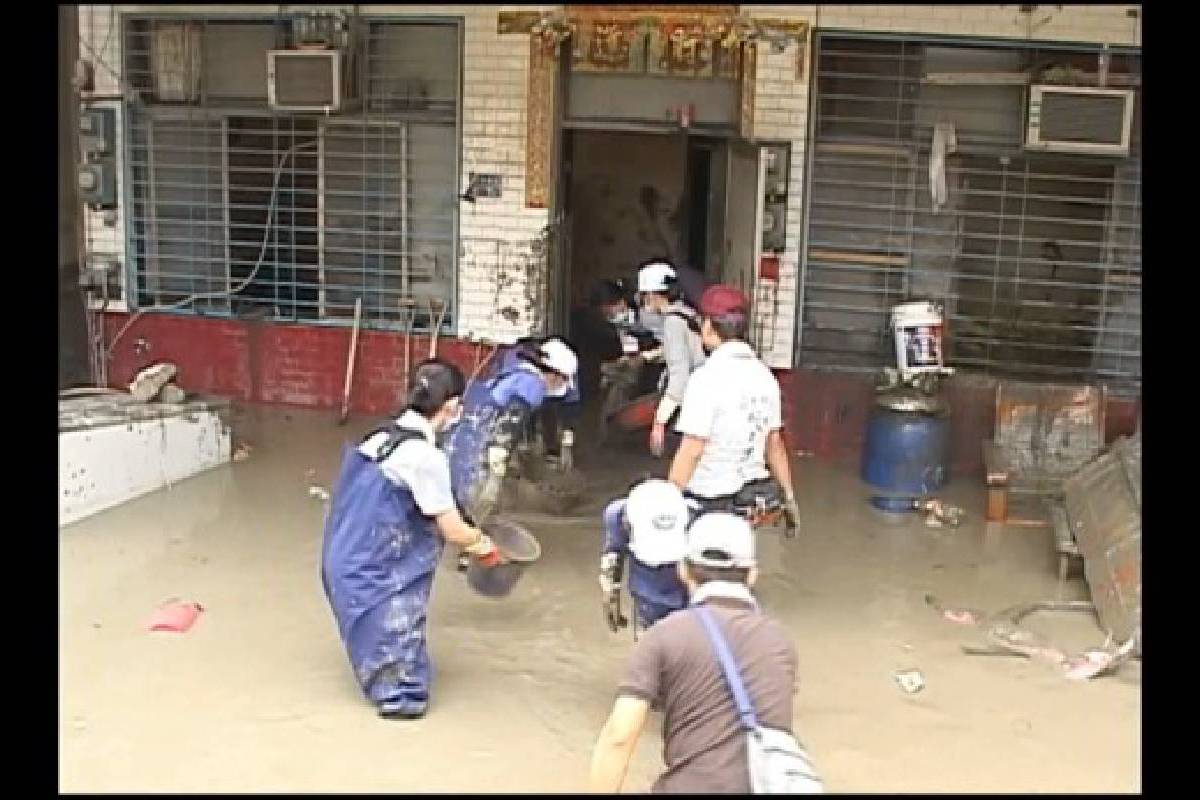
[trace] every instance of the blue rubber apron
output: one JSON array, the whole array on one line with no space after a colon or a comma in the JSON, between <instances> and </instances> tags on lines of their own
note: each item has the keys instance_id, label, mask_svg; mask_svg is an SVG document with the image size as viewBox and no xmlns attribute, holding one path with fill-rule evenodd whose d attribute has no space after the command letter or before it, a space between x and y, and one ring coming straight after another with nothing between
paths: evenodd
<instances>
[{"instance_id":1,"label":"blue rubber apron","mask_svg":"<svg viewBox=\"0 0 1200 800\"><path fill-rule=\"evenodd\" d=\"M444 448L449 460L453 494L458 507L465 511L473 507L475 497L486 477L488 448L502 420L504 410L513 398L521 398L533 412L541 408L545 395L544 383L536 371L532 371L518 355L518 348L509 346L495 359L489 373L478 378L468 385L463 397L461 418L451 429Z\"/></svg>"},{"instance_id":2,"label":"blue rubber apron","mask_svg":"<svg viewBox=\"0 0 1200 800\"><path fill-rule=\"evenodd\" d=\"M322 581L356 677L367 697L384 712L423 714L429 701L431 668L426 641L427 610L434 573L444 545L431 519L421 514L409 487L396 485L384 475L379 464L400 442L423 437L420 432L392 427L392 438L381 448L378 461L363 455L356 447L346 447L325 528L322 556Z\"/></svg>"}]
</instances>

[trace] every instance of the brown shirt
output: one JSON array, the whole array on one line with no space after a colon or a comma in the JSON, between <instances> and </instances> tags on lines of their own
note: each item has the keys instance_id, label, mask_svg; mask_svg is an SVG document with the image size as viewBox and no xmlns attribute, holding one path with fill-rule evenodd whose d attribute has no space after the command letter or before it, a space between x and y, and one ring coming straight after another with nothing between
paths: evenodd
<instances>
[{"instance_id":1,"label":"brown shirt","mask_svg":"<svg viewBox=\"0 0 1200 800\"><path fill-rule=\"evenodd\" d=\"M634 647L617 694L641 698L663 712L664 761L668 769L655 783L652 791L675 793L750 793L745 734L737 715L735 704L708 636L696 614L685 610L673 613L652 626ZM703 603L712 612L736 660L761 725L791 732L797 668L797 652L783 626L741 601L714 596Z\"/></svg>"}]
</instances>

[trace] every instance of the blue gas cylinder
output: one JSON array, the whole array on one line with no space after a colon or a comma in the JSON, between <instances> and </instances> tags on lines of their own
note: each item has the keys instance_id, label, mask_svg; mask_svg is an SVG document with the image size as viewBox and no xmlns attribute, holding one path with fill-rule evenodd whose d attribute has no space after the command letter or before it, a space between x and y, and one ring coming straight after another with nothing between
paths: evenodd
<instances>
[{"instance_id":1,"label":"blue gas cylinder","mask_svg":"<svg viewBox=\"0 0 1200 800\"><path fill-rule=\"evenodd\" d=\"M938 490L948 482L949 419L947 415L908 411L898 411L876 406L869 421L864 448L861 477L868 483L883 490L921 495Z\"/></svg>"}]
</instances>

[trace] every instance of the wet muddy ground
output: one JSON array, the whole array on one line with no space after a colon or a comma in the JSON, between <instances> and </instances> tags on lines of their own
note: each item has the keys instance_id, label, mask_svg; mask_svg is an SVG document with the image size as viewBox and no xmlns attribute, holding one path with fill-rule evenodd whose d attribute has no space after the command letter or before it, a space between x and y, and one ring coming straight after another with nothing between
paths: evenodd
<instances>
[{"instance_id":1,"label":"wet muddy ground","mask_svg":"<svg viewBox=\"0 0 1200 800\"><path fill-rule=\"evenodd\" d=\"M365 419L338 428L333 414L251 408L235 419L235 436L253 444L251 457L83 521L60 532L60 790L69 791L569 792L585 789L591 746L606 716L632 637L610 634L603 623L596 579L600 508L653 462L633 449L580 460L589 477L589 500L569 518L515 514L541 538L545 555L508 600L498 602L473 595L447 558L434 586L430 634L435 680L430 714L419 722L381 721L361 698L319 584L319 552L324 506L307 494L310 484L331 485L342 441L369 429ZM1088 597L1077 572L1059 591L1049 529L989 528L980 520L985 496L978 480L960 479L941 495L969 512L961 529L926 529L918 516L889 517L870 508L854 467L804 460L794 465L804 527L797 541L760 534L760 601L793 631L801 659L795 724L832 791L1099 792L1140 790L1141 663L1090 683L1070 683L1043 663L962 654L959 645L974 642L972 629L946 622L924 604L928 592L950 605L990 610L1035 599ZM198 601L207 609L195 627L184 635L146 633L145 621L154 607L171 596ZM1099 643L1102 637L1090 618L1069 615L1031 620L1031 627L1072 648ZM639 747L625 788L645 791L660 767L659 720L654 717ZM927 687L913 696L900 691L891 674L906 667L922 670Z\"/></svg>"}]
</instances>

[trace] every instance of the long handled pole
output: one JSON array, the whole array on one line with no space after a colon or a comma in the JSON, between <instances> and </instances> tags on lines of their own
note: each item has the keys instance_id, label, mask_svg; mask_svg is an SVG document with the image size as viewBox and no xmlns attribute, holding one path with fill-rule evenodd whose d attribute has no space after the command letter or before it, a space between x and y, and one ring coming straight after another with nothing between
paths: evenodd
<instances>
[{"instance_id":1,"label":"long handled pole","mask_svg":"<svg viewBox=\"0 0 1200 800\"><path fill-rule=\"evenodd\" d=\"M338 425L345 424L349 416L351 390L354 370L356 360L357 344L361 318L362 304L361 297L356 297L355 314L349 351L344 389L343 400Z\"/></svg>"}]
</instances>

